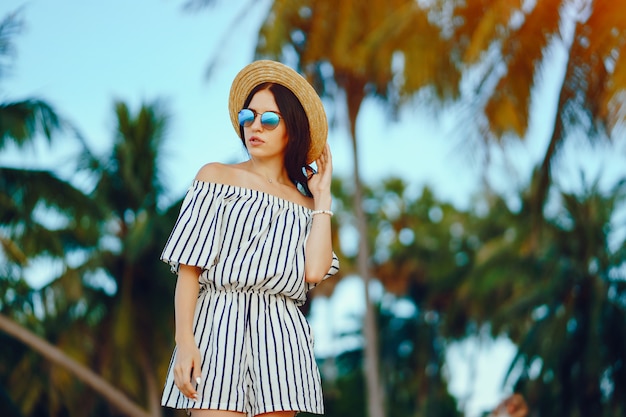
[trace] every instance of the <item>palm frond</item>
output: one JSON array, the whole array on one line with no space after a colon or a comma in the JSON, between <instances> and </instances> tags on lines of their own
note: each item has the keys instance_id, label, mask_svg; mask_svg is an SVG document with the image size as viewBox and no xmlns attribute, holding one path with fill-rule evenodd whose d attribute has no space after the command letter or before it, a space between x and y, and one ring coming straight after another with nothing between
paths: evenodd
<instances>
[{"instance_id":1,"label":"palm frond","mask_svg":"<svg viewBox=\"0 0 626 417\"><path fill-rule=\"evenodd\" d=\"M615 7L615 3L604 0L595 0L592 13L587 23L589 28L588 41L590 45L594 45L594 50L598 57L594 59L601 61L606 71L599 72L600 78L596 81L597 85L589 85L587 100L594 99L598 102L595 117L596 124L600 124L605 127L609 136L624 129L624 124L626 120L626 36L626 10L622 7ZM615 139L621 135L614 134Z\"/></svg>"},{"instance_id":2,"label":"palm frond","mask_svg":"<svg viewBox=\"0 0 626 417\"><path fill-rule=\"evenodd\" d=\"M471 65L477 63L492 44L509 31L509 23L514 12L521 9L522 2L518 0L479 0L475 1L467 1L456 8L455 13L458 23L455 29L454 37L461 47L463 52L462 57L463 62Z\"/></svg>"},{"instance_id":3,"label":"palm frond","mask_svg":"<svg viewBox=\"0 0 626 417\"><path fill-rule=\"evenodd\" d=\"M23 27L23 22L19 17L20 10L10 13L0 21L0 79L4 77L9 66L10 59L14 57L15 51L13 40L16 35L20 33Z\"/></svg>"},{"instance_id":4,"label":"palm frond","mask_svg":"<svg viewBox=\"0 0 626 417\"><path fill-rule=\"evenodd\" d=\"M3 253L13 263L24 265L27 259L45 255L63 258L69 251L94 245L98 239L98 219L102 217L100 210L90 198L67 182L46 171L27 170L0 168L0 223L5 233L2 240Z\"/></svg>"},{"instance_id":5,"label":"palm frond","mask_svg":"<svg viewBox=\"0 0 626 417\"><path fill-rule=\"evenodd\" d=\"M560 12L563 0L545 0L536 3L535 7L526 15L519 12L518 19L524 19L518 29L510 28L507 35L502 38L502 60L506 67L506 72L490 95L484 109L491 131L496 138L501 138L510 131L520 137L524 137L529 123L530 101L535 84L544 64L546 55L552 40L560 36L561 17Z\"/></svg>"},{"instance_id":6,"label":"palm frond","mask_svg":"<svg viewBox=\"0 0 626 417\"><path fill-rule=\"evenodd\" d=\"M2 212L0 219L0 224L7 225L26 220L25 214L31 218L39 206L54 210L76 221L86 217L98 218L100 211L94 202L87 196L68 182L59 178L49 171L19 169L0 167L0 201L7 210Z\"/></svg>"},{"instance_id":7,"label":"palm frond","mask_svg":"<svg viewBox=\"0 0 626 417\"><path fill-rule=\"evenodd\" d=\"M42 134L50 141L54 132L62 128L62 121L54 109L51 105L42 100L33 98L14 102L6 102L0 103L0 149L4 148L10 141L20 147L25 145L38 134Z\"/></svg>"}]
</instances>

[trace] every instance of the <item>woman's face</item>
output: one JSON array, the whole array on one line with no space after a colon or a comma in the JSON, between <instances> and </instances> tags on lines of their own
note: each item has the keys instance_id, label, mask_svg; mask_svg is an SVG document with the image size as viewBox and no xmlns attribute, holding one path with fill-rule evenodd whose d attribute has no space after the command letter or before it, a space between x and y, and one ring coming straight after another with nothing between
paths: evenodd
<instances>
[{"instance_id":1,"label":"woman's face","mask_svg":"<svg viewBox=\"0 0 626 417\"><path fill-rule=\"evenodd\" d=\"M248 108L256 112L256 116L251 125L243 128L245 140L245 144L250 156L261 158L278 157L283 157L287 145L288 139L285 123L277 105L273 94L268 88L257 92L253 97L248 106ZM272 130L265 128L261 123L261 114L269 111L275 112L281 116L279 124Z\"/></svg>"}]
</instances>

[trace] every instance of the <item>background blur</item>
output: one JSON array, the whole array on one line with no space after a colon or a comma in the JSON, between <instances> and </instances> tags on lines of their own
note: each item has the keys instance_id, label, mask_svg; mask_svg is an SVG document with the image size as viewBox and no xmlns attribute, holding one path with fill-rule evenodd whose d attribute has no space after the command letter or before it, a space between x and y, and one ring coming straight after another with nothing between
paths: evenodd
<instances>
[{"instance_id":1,"label":"background blur","mask_svg":"<svg viewBox=\"0 0 626 417\"><path fill-rule=\"evenodd\" d=\"M236 162L247 157L227 117L229 85L239 69L257 57L278 59L298 69L315 85L324 101L331 124L329 138L334 160L335 249L341 258L341 277L316 288L304 310L313 326L329 416L479 416L513 391L523 393L535 416L622 416L626 409L626 295L624 183L626 176L626 7L610 0L324 1L111 1L105 3L4 0L0 8L0 413L9 416L54 416L183 415L157 406L173 343L173 275L158 259L188 185L201 165L209 161Z\"/></svg>"}]
</instances>

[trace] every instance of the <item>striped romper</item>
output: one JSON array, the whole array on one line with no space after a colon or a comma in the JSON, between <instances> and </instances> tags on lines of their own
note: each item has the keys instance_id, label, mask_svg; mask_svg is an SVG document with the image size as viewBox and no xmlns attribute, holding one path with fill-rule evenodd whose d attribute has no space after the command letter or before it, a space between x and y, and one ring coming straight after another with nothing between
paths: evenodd
<instances>
[{"instance_id":1,"label":"striped romper","mask_svg":"<svg viewBox=\"0 0 626 417\"><path fill-rule=\"evenodd\" d=\"M314 358L312 331L298 307L306 301L306 292L315 285L304 282L305 243L311 226L311 209L260 191L235 186L205 182L196 180L186 194L178 218L161 256L176 272L180 263L201 267L200 290L196 305L193 326L195 339L200 349L202 380L197 388L199 399L195 401L182 395L174 383L173 370L176 354L174 349L162 398L162 406L186 409L216 409L243 412L250 416L268 412L293 410L320 414L324 411L319 371ZM332 265L325 278L332 276L338 271L338 258L333 254Z\"/></svg>"}]
</instances>

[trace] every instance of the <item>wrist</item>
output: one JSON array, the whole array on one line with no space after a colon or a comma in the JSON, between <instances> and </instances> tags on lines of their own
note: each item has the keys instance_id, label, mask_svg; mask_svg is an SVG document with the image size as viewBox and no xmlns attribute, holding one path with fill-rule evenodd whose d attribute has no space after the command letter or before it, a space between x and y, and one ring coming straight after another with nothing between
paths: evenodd
<instances>
[{"instance_id":1,"label":"wrist","mask_svg":"<svg viewBox=\"0 0 626 417\"><path fill-rule=\"evenodd\" d=\"M176 334L175 337L175 342L177 345L194 344L195 346L195 338L193 334L193 333L186 332L185 334Z\"/></svg>"},{"instance_id":2,"label":"wrist","mask_svg":"<svg viewBox=\"0 0 626 417\"><path fill-rule=\"evenodd\" d=\"M311 216L320 215L327 215L331 217L335 214L330 210L314 210L312 211L311 212Z\"/></svg>"},{"instance_id":3,"label":"wrist","mask_svg":"<svg viewBox=\"0 0 626 417\"><path fill-rule=\"evenodd\" d=\"M331 208L332 203L332 199L330 195L326 196L314 197L314 210L330 210Z\"/></svg>"}]
</instances>

